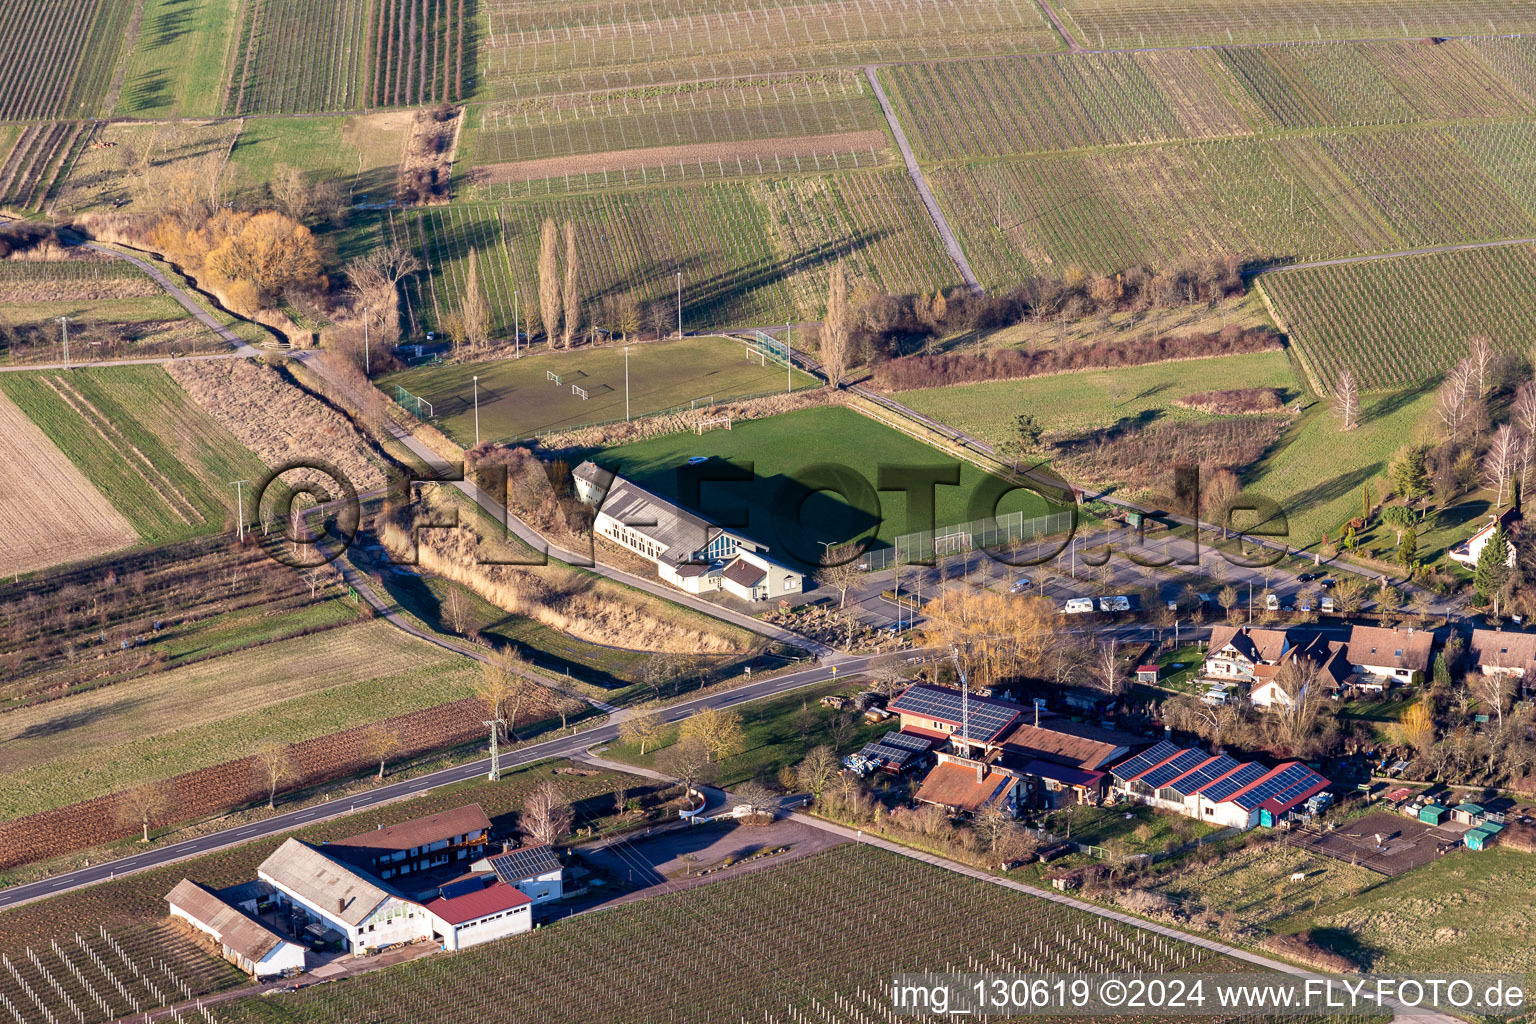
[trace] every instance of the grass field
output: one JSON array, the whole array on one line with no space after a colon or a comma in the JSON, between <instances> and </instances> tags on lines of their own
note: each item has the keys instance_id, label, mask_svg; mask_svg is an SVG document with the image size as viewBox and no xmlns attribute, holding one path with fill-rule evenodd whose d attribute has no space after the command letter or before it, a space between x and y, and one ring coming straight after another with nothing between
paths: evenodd
<instances>
[{"instance_id":1,"label":"grass field","mask_svg":"<svg viewBox=\"0 0 1536 1024\"><path fill-rule=\"evenodd\" d=\"M245 756L257 741L271 738L290 743L471 696L475 663L404 634L382 620L330 630L321 640L297 637L6 714L0 729L7 752L0 820L7 820L118 790L144 778L163 778Z\"/></svg>"},{"instance_id":2,"label":"grass field","mask_svg":"<svg viewBox=\"0 0 1536 1024\"><path fill-rule=\"evenodd\" d=\"M1216 826L1142 805L1130 808L1075 805L1050 815L1045 822L1045 829L1085 844L1103 847L1120 856L1159 853L1219 830Z\"/></svg>"},{"instance_id":3,"label":"grass field","mask_svg":"<svg viewBox=\"0 0 1536 1024\"><path fill-rule=\"evenodd\" d=\"M125 208L139 213L160 210L164 197L186 178L205 180L221 176L231 147L243 128L239 120L216 121L114 122L98 126L92 138L100 145L82 150L70 166L62 188L63 202L74 211Z\"/></svg>"},{"instance_id":4,"label":"grass field","mask_svg":"<svg viewBox=\"0 0 1536 1024\"><path fill-rule=\"evenodd\" d=\"M406 291L407 319L422 330L433 330L461 304L468 251L478 249L482 282L495 336L509 337L516 290L526 327L529 299L537 294L535 279L539 225L547 216L576 223L585 316L600 315L599 298L628 292L644 307L665 306L668 330L675 324L676 273L682 272L683 325L688 332L820 319L824 310L830 264L843 258L853 290L862 282L897 295L957 284L957 275L904 169L890 167L838 173L680 184L674 171L665 183L646 188L426 209L393 218L397 237L420 252L430 272L414 278Z\"/></svg>"},{"instance_id":5,"label":"grass field","mask_svg":"<svg viewBox=\"0 0 1536 1024\"><path fill-rule=\"evenodd\" d=\"M90 557L133 544L139 537L129 522L120 515L85 475L9 400L0 395L0 463L7 465L8 484L0 493L0 575L15 575L67 561Z\"/></svg>"},{"instance_id":6,"label":"grass field","mask_svg":"<svg viewBox=\"0 0 1536 1024\"><path fill-rule=\"evenodd\" d=\"M123 77L121 91L113 114L141 118L215 116L220 113L226 74L226 62L240 8L241 0L147 0Z\"/></svg>"},{"instance_id":7,"label":"grass field","mask_svg":"<svg viewBox=\"0 0 1536 1024\"><path fill-rule=\"evenodd\" d=\"M1120 420L1209 419L1206 414L1180 408L1172 403L1182 396L1212 390L1251 387L1279 387L1294 401L1302 387L1285 352L1278 351L1069 373L1028 379L976 383L903 392L900 400L918 411L994 444L1008 440L1018 413L1032 412L1049 432L1072 433L1105 427Z\"/></svg>"},{"instance_id":8,"label":"grass field","mask_svg":"<svg viewBox=\"0 0 1536 1024\"><path fill-rule=\"evenodd\" d=\"M1481 852L1459 851L1391 879L1359 895L1331 902L1312 912L1303 912L1276 926L1280 932L1309 927L1328 936L1328 942L1374 971L1430 971L1453 963L1458 970L1526 973L1536 970L1536 908L1527 896L1536 882L1536 856L1497 846Z\"/></svg>"},{"instance_id":9,"label":"grass field","mask_svg":"<svg viewBox=\"0 0 1536 1024\"><path fill-rule=\"evenodd\" d=\"M816 492L799 509L803 532L773 514L775 496L791 495L808 480L807 471L827 462L854 471L873 489L880 467L955 467L958 460L842 406L803 410L735 424L730 431L665 436L607 449L595 461L660 494L676 497L678 485L677 470L691 456L701 455L755 471L751 483L707 485L701 494L706 513L718 521L734 512L746 515L745 532L768 543L775 559L809 563L820 559L820 541L835 543L872 532L881 543L918 528L908 523L905 498L886 491L875 508L858 509L830 491ZM996 480L968 462L959 462L959 486L935 486L935 522L946 526L982 517L970 514L969 502L987 480ZM998 504L998 513L1021 511L1031 517L1051 511L1043 498L1029 491L1014 491Z\"/></svg>"},{"instance_id":10,"label":"grass field","mask_svg":"<svg viewBox=\"0 0 1536 1024\"><path fill-rule=\"evenodd\" d=\"M315 986L297 993L223 1004L219 1019L235 1023L304 1021L309 1024L365 1020L386 1024L461 1016L491 1022L539 1020L554 1023L599 1020L612 1024L676 1020L749 1022L890 1019L890 977L905 970L966 971L979 962L999 972L1094 971L1128 963L1139 969L1223 973L1236 969L1232 961L1052 903L854 843L752 874L568 920L447 958L433 957L338 985ZM594 961L608 964L602 986L584 984ZM1052 955L1035 953L1035 936Z\"/></svg>"},{"instance_id":11,"label":"grass field","mask_svg":"<svg viewBox=\"0 0 1536 1024\"><path fill-rule=\"evenodd\" d=\"M388 392L394 384L431 403L441 428L465 447L475 444L474 376L479 376L479 437L507 441L537 433L626 418L625 350L619 345L606 347L541 353L523 358L418 368L381 379L380 384ZM692 401L710 397L720 403L736 397L786 390L789 375L782 363L747 358L748 348L741 342L723 338L692 338L631 345L628 354L628 411L635 417L681 408L686 411ZM797 369L792 376L796 389L813 385L815 380ZM582 399L571 390L574 385L587 391L589 399ZM560 376L560 385L546 378L549 372Z\"/></svg>"},{"instance_id":12,"label":"grass field","mask_svg":"<svg viewBox=\"0 0 1536 1024\"><path fill-rule=\"evenodd\" d=\"M95 483L148 544L222 530L235 507L229 480L260 480L266 471L262 463L191 401L163 370L153 365L0 374L0 390L16 403L90 480Z\"/></svg>"},{"instance_id":13,"label":"grass field","mask_svg":"<svg viewBox=\"0 0 1536 1024\"><path fill-rule=\"evenodd\" d=\"M1364 401L1360 426L1348 433L1339 432L1337 414L1323 402L1310 407L1293 424L1278 447L1241 477L1246 489L1277 501L1286 513L1292 545L1311 552L1325 533L1335 542L1341 538L1341 526L1360 511L1360 487L1385 474L1395 453L1420 435L1434 401L1433 390L1426 390L1369 396Z\"/></svg>"},{"instance_id":14,"label":"grass field","mask_svg":"<svg viewBox=\"0 0 1536 1024\"><path fill-rule=\"evenodd\" d=\"M1175 7L1162 0L1062 0L1054 5L1080 44L1101 48L1187 45L1400 37L1419 39L1435 36L1529 32L1536 28L1536 17L1519 0L1461 0L1455 4L1434 0L1370 0L1345 5L1328 0L1187 0Z\"/></svg>"},{"instance_id":15,"label":"grass field","mask_svg":"<svg viewBox=\"0 0 1536 1024\"><path fill-rule=\"evenodd\" d=\"M1064 44L1036 5L1018 0L959 0L939 6L893 6L860 0L830 6L798 1L769 9L753 4L720 7L697 0L682 0L660 7L642 6L620 0L598 0L571 11L558 5L489 0L483 5L488 30L483 39L478 97L484 99L615 88L641 88L666 83L952 56L1060 50Z\"/></svg>"},{"instance_id":16,"label":"grass field","mask_svg":"<svg viewBox=\"0 0 1536 1024\"><path fill-rule=\"evenodd\" d=\"M845 742L839 746L833 743L831 724L838 712L817 703L824 694L853 695L861 687L844 682L826 683L767 700L754 701L734 709L742 715L745 742L742 751L722 763L718 785L735 786L754 779L772 782L781 768L798 764L812 747L823 744L836 746L839 759L892 730L891 723L866 723L861 717ZM678 741L678 728L671 728L642 755L638 746L615 742L603 749L604 758L653 769L659 753Z\"/></svg>"},{"instance_id":17,"label":"grass field","mask_svg":"<svg viewBox=\"0 0 1536 1024\"><path fill-rule=\"evenodd\" d=\"M256 187L270 178L275 167L285 165L300 169L312 181L332 181L340 184L345 194L370 197L366 201L382 201L392 195L409 126L409 115L401 111L353 117L258 118L247 119L234 145L221 186L227 193Z\"/></svg>"},{"instance_id":18,"label":"grass field","mask_svg":"<svg viewBox=\"0 0 1536 1024\"><path fill-rule=\"evenodd\" d=\"M1417 384L1440 374L1466 354L1469 337L1486 334L1499 349L1523 349L1530 339L1523 327L1531 296L1536 293L1536 251L1524 245L1434 254L1280 272L1263 276L1259 281L1321 390L1330 391L1342 370L1351 369L1364 389L1380 390Z\"/></svg>"}]
</instances>

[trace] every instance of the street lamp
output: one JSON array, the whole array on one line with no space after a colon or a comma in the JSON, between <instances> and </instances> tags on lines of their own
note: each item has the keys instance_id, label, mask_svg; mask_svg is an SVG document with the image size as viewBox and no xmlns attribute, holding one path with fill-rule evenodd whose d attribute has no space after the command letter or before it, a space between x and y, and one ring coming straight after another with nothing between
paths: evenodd
<instances>
[{"instance_id":1,"label":"street lamp","mask_svg":"<svg viewBox=\"0 0 1536 1024\"><path fill-rule=\"evenodd\" d=\"M480 430L478 414L478 375L474 375L472 379L474 384L474 407L475 427L476 445L478 446L480 442Z\"/></svg>"},{"instance_id":2,"label":"street lamp","mask_svg":"<svg viewBox=\"0 0 1536 1024\"><path fill-rule=\"evenodd\" d=\"M63 358L65 370L69 368L69 347L67 327L68 316L62 316L56 319L62 326Z\"/></svg>"},{"instance_id":3,"label":"street lamp","mask_svg":"<svg viewBox=\"0 0 1536 1024\"><path fill-rule=\"evenodd\" d=\"M681 274L679 270L676 274L678 335L681 339L683 336L682 316L681 293Z\"/></svg>"}]
</instances>

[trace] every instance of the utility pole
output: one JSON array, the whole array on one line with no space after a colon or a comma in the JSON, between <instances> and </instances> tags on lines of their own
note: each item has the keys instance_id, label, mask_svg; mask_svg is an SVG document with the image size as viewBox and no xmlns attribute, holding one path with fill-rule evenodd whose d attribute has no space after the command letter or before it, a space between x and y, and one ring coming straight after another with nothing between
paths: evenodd
<instances>
[{"instance_id":1,"label":"utility pole","mask_svg":"<svg viewBox=\"0 0 1536 1024\"><path fill-rule=\"evenodd\" d=\"M520 358L520 334L518 304L518 292L514 288L514 358Z\"/></svg>"},{"instance_id":2,"label":"utility pole","mask_svg":"<svg viewBox=\"0 0 1536 1024\"><path fill-rule=\"evenodd\" d=\"M67 325L68 319L67 315L57 318L62 327L63 358L65 369L69 369L69 345Z\"/></svg>"},{"instance_id":3,"label":"utility pole","mask_svg":"<svg viewBox=\"0 0 1536 1024\"><path fill-rule=\"evenodd\" d=\"M368 307L364 307L363 325L365 332L365 378L371 378L371 360L369 336L369 315L370 311Z\"/></svg>"},{"instance_id":4,"label":"utility pole","mask_svg":"<svg viewBox=\"0 0 1536 1024\"><path fill-rule=\"evenodd\" d=\"M238 538L242 541L245 534L245 520L243 512L243 486L249 481L240 480L234 481L231 485L237 487L237 506L238 510L237 527L237 532Z\"/></svg>"},{"instance_id":5,"label":"utility pole","mask_svg":"<svg viewBox=\"0 0 1536 1024\"><path fill-rule=\"evenodd\" d=\"M478 375L474 375L472 379L474 383L474 409L475 427L476 445L478 446L480 442L480 431L478 415Z\"/></svg>"},{"instance_id":6,"label":"utility pole","mask_svg":"<svg viewBox=\"0 0 1536 1024\"><path fill-rule=\"evenodd\" d=\"M682 311L681 298L681 274L679 270L676 275L678 335L679 339L683 337Z\"/></svg>"},{"instance_id":7,"label":"utility pole","mask_svg":"<svg viewBox=\"0 0 1536 1024\"><path fill-rule=\"evenodd\" d=\"M626 421L630 421L630 394L629 371L629 348L626 344L624 348L625 358L625 395Z\"/></svg>"},{"instance_id":8,"label":"utility pole","mask_svg":"<svg viewBox=\"0 0 1536 1024\"><path fill-rule=\"evenodd\" d=\"M499 716L491 720L485 720L482 724L490 728L490 753L491 767L487 777L489 781L498 781L500 776L499 757L499 732L501 727L507 723Z\"/></svg>"},{"instance_id":9,"label":"utility pole","mask_svg":"<svg viewBox=\"0 0 1536 1024\"><path fill-rule=\"evenodd\" d=\"M792 392L792 344L791 325L786 323L786 350L785 354L786 368L786 389L787 393Z\"/></svg>"}]
</instances>

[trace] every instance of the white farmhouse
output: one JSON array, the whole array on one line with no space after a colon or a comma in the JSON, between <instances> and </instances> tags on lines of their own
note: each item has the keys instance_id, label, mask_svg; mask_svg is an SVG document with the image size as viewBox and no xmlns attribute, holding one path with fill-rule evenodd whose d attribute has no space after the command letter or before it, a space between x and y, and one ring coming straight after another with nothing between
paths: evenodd
<instances>
[{"instance_id":1,"label":"white farmhouse","mask_svg":"<svg viewBox=\"0 0 1536 1024\"><path fill-rule=\"evenodd\" d=\"M546 843L512 849L484 858L471 865L471 871L493 873L500 881L515 887L531 899L534 905L561 899L563 895L563 867L553 847Z\"/></svg>"},{"instance_id":2,"label":"white farmhouse","mask_svg":"<svg viewBox=\"0 0 1536 1024\"><path fill-rule=\"evenodd\" d=\"M1496 529L1502 526L1507 537L1514 523L1521 518L1520 513L1513 507L1494 517L1465 542L1451 548L1447 553L1447 557L1469 567L1474 567L1485 546L1492 537ZM1510 542L1506 564L1512 567L1516 560L1514 545Z\"/></svg>"},{"instance_id":3,"label":"white farmhouse","mask_svg":"<svg viewBox=\"0 0 1536 1024\"><path fill-rule=\"evenodd\" d=\"M275 889L279 904L296 909L312 922L318 922L344 935L348 950L354 953L426 937L430 927L425 913L419 904L389 892L364 875L299 840L290 838L258 867L257 876Z\"/></svg>"}]
</instances>

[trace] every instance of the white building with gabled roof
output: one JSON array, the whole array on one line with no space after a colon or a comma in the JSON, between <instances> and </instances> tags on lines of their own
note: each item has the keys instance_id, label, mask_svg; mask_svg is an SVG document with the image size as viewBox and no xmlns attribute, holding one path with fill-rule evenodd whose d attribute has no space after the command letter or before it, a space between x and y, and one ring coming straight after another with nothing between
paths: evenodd
<instances>
[{"instance_id":1,"label":"white building with gabled roof","mask_svg":"<svg viewBox=\"0 0 1536 1024\"><path fill-rule=\"evenodd\" d=\"M578 499L595 509L593 532L653 562L659 579L691 595L723 591L750 603L802 593L804 575L766 556L766 547L745 536L725 529L587 460L576 467L572 474Z\"/></svg>"},{"instance_id":2,"label":"white building with gabled roof","mask_svg":"<svg viewBox=\"0 0 1536 1024\"><path fill-rule=\"evenodd\" d=\"M311 921L322 923L345 937L348 950L355 953L424 937L429 924L420 905L383 888L361 872L292 837L258 866L257 877L273 886L280 904L296 909Z\"/></svg>"}]
</instances>

